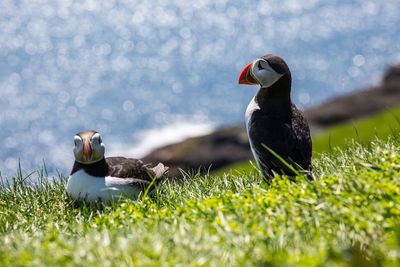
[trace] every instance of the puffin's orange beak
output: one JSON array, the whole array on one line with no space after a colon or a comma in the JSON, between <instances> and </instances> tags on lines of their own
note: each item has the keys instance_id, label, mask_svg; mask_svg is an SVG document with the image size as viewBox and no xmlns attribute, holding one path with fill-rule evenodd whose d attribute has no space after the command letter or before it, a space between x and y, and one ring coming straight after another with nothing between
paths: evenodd
<instances>
[{"instance_id":1,"label":"puffin's orange beak","mask_svg":"<svg viewBox=\"0 0 400 267\"><path fill-rule=\"evenodd\" d=\"M84 140L83 152L85 157L86 161L89 161L91 154L91 148L89 140Z\"/></svg>"},{"instance_id":2,"label":"puffin's orange beak","mask_svg":"<svg viewBox=\"0 0 400 267\"><path fill-rule=\"evenodd\" d=\"M258 84L254 82L249 80L248 78L251 74L250 73L251 70L250 69L252 65L252 63L247 64L245 67L242 71L239 77L239 84L243 84L252 85Z\"/></svg>"}]
</instances>

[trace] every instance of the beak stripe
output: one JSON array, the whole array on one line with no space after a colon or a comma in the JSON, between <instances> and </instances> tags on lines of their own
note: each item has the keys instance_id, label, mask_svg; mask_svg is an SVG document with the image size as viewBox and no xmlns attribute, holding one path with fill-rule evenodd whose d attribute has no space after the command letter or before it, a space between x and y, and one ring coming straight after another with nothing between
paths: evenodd
<instances>
[{"instance_id":1,"label":"beak stripe","mask_svg":"<svg viewBox=\"0 0 400 267\"><path fill-rule=\"evenodd\" d=\"M247 64L245 67L242 71L239 77L239 84L246 84L251 85L258 84L254 82L249 80L248 77L249 73L251 75L249 76L255 80L253 81L257 81L253 76L251 73L251 71L252 63Z\"/></svg>"},{"instance_id":2,"label":"beak stripe","mask_svg":"<svg viewBox=\"0 0 400 267\"><path fill-rule=\"evenodd\" d=\"M84 146L83 150L86 161L89 161L91 152L91 149L90 144L88 140L85 140L84 142Z\"/></svg>"},{"instance_id":3,"label":"beak stripe","mask_svg":"<svg viewBox=\"0 0 400 267\"><path fill-rule=\"evenodd\" d=\"M250 68L248 72L248 73L251 77L252 78L259 84L260 84L260 83L251 70Z\"/></svg>"}]
</instances>

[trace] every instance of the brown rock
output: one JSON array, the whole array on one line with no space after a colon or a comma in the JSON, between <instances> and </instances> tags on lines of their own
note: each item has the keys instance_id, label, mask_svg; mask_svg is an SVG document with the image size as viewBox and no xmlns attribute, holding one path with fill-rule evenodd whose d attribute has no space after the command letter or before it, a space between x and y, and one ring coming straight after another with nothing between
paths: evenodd
<instances>
[{"instance_id":1,"label":"brown rock","mask_svg":"<svg viewBox=\"0 0 400 267\"><path fill-rule=\"evenodd\" d=\"M400 65L391 67L386 73L382 82L379 86L374 87L364 90L358 90L352 93L342 96L333 99L320 105L311 108L305 111L305 114L310 125L314 132L333 125L339 123L345 122L374 114L389 108L394 107L400 104Z\"/></svg>"},{"instance_id":2,"label":"brown rock","mask_svg":"<svg viewBox=\"0 0 400 267\"><path fill-rule=\"evenodd\" d=\"M192 170L198 170L205 171L209 169L214 170L236 162L246 160L251 158L251 153L249 146L248 139L244 127L236 126L235 127L223 128L204 136L190 138L182 142L170 145L156 149L147 156L143 158L144 162L161 162L170 167L169 176L180 176L179 167L185 171Z\"/></svg>"}]
</instances>

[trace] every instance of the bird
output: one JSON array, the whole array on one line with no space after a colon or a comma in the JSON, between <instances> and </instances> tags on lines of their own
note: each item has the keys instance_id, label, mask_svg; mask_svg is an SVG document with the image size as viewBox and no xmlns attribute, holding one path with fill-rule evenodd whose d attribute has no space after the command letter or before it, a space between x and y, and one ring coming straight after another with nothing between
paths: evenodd
<instances>
[{"instance_id":1,"label":"bird","mask_svg":"<svg viewBox=\"0 0 400 267\"><path fill-rule=\"evenodd\" d=\"M259 85L260 88L247 107L245 114L246 128L249 140L250 147L258 167L266 178L271 181L276 173L293 177L302 171L311 180L313 180L312 169L312 143L309 126L307 121L302 113L291 100L291 87L292 79L290 70L286 62L278 55L268 54L254 60L245 66L239 77L239 84L250 85Z\"/></svg>"},{"instance_id":2,"label":"bird","mask_svg":"<svg viewBox=\"0 0 400 267\"><path fill-rule=\"evenodd\" d=\"M90 202L100 201L101 202L111 202L116 201L120 198L125 199L127 198L136 199L149 188L147 192L151 192L155 186L165 178L168 168L161 163L154 167L150 167L138 159L121 157L104 157L105 153L105 146L99 133L93 130L81 131L74 136L74 146L73 151L75 159L70 175L67 182L66 190L67 194L74 200Z\"/></svg>"}]
</instances>

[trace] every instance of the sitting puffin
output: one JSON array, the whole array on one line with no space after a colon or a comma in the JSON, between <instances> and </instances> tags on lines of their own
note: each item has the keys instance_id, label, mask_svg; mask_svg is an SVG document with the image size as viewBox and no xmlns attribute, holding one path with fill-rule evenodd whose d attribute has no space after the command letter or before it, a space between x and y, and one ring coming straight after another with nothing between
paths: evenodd
<instances>
[{"instance_id":1,"label":"sitting puffin","mask_svg":"<svg viewBox=\"0 0 400 267\"><path fill-rule=\"evenodd\" d=\"M120 157L112 157L104 158L105 146L99 133L93 130L89 130L75 134L74 141L75 145L73 150L75 158L75 161L67 183L66 191L69 196L76 200L86 200L87 202L99 200L106 202L117 200L121 197L135 199L150 186L154 185L161 181L168 169L161 163L151 169L140 160L136 159Z\"/></svg>"},{"instance_id":2,"label":"sitting puffin","mask_svg":"<svg viewBox=\"0 0 400 267\"><path fill-rule=\"evenodd\" d=\"M246 111L246 122L247 132L251 149L258 166L265 177L271 180L274 176L274 172L295 177L296 173L304 171L309 179L313 179L311 172L312 167L311 163L312 145L308 123L299 109L292 103L290 95L291 91L291 73L287 65L283 59L275 55L269 54L255 60L244 68L239 77L239 84L246 84L250 85L259 84L260 88L249 104Z\"/></svg>"}]
</instances>

